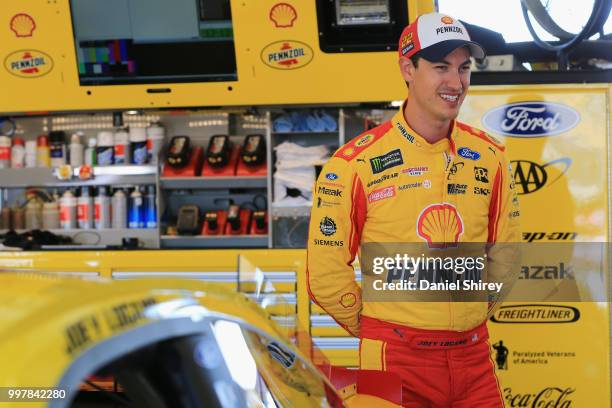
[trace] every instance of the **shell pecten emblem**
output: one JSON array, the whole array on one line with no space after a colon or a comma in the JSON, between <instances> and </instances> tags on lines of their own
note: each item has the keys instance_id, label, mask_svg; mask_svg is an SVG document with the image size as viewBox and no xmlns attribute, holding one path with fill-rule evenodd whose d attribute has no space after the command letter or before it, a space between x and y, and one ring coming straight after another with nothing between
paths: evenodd
<instances>
[{"instance_id":1,"label":"shell pecten emblem","mask_svg":"<svg viewBox=\"0 0 612 408\"><path fill-rule=\"evenodd\" d=\"M453 24L454 20L450 17L449 16L445 16L441 18L441 22L445 24Z\"/></svg>"},{"instance_id":2,"label":"shell pecten emblem","mask_svg":"<svg viewBox=\"0 0 612 408\"><path fill-rule=\"evenodd\" d=\"M427 206L420 214L417 221L417 232L420 237L427 242L430 248L442 248L456 246L460 236L464 230L463 222L455 207L451 204L447 203L439 203Z\"/></svg>"},{"instance_id":3,"label":"shell pecten emblem","mask_svg":"<svg viewBox=\"0 0 612 408\"><path fill-rule=\"evenodd\" d=\"M10 24L10 28L17 37L31 37L34 30L36 29L36 25L34 19L30 15L23 13L19 13L12 17Z\"/></svg>"},{"instance_id":4,"label":"shell pecten emblem","mask_svg":"<svg viewBox=\"0 0 612 408\"><path fill-rule=\"evenodd\" d=\"M296 11L294 7L289 4L285 3L278 3L273 6L270 11L269 15L269 19L274 23L275 27L280 28L286 28L293 27L294 23L298 16Z\"/></svg>"}]
</instances>

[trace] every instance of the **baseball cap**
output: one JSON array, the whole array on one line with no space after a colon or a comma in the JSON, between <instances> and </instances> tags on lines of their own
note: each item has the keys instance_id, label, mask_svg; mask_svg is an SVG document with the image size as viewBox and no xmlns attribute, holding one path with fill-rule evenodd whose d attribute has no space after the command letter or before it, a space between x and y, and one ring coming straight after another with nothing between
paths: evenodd
<instances>
[{"instance_id":1,"label":"baseball cap","mask_svg":"<svg viewBox=\"0 0 612 408\"><path fill-rule=\"evenodd\" d=\"M449 53L462 46L468 46L473 57L477 59L481 59L485 57L486 53L481 45L471 40L465 26L458 20L444 14L438 13L428 13L420 16L412 23L405 27L400 37L398 49L399 57L410 57L418 53L419 56L429 61L436 62L443 60Z\"/></svg>"}]
</instances>

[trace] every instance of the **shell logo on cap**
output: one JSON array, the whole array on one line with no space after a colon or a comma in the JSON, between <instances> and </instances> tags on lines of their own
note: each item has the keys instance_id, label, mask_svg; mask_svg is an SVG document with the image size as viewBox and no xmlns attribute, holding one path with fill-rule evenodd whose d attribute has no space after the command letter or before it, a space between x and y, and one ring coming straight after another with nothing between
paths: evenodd
<instances>
[{"instance_id":1,"label":"shell logo on cap","mask_svg":"<svg viewBox=\"0 0 612 408\"><path fill-rule=\"evenodd\" d=\"M420 237L427 242L430 248L443 248L456 246L460 236L464 230L463 222L455 207L447 203L431 204L423 210L417 220L417 232Z\"/></svg>"},{"instance_id":2,"label":"shell logo on cap","mask_svg":"<svg viewBox=\"0 0 612 408\"><path fill-rule=\"evenodd\" d=\"M274 23L276 28L286 28L293 27L294 22L297 18L297 13L294 7L289 4L285 3L278 3L271 8L269 15L269 19Z\"/></svg>"},{"instance_id":3,"label":"shell logo on cap","mask_svg":"<svg viewBox=\"0 0 612 408\"><path fill-rule=\"evenodd\" d=\"M35 30L36 26L34 19L30 15L23 13L19 13L12 17L10 21L10 29L14 32L17 37L31 37L34 30Z\"/></svg>"},{"instance_id":4,"label":"shell logo on cap","mask_svg":"<svg viewBox=\"0 0 612 408\"><path fill-rule=\"evenodd\" d=\"M447 16L445 16L441 18L441 22L445 24L453 24L454 22L454 21L451 17Z\"/></svg>"}]
</instances>

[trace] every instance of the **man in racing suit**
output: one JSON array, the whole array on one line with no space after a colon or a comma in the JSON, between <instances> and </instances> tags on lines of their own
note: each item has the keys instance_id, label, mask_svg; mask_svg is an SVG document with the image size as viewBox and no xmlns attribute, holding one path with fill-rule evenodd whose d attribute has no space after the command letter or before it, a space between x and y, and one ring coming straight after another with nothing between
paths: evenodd
<instances>
[{"instance_id":1,"label":"man in racing suit","mask_svg":"<svg viewBox=\"0 0 612 408\"><path fill-rule=\"evenodd\" d=\"M336 151L321 173L315 186L308 241L307 282L311 299L328 313L349 333L360 338L360 365L362 369L383 370L399 373L403 384L403 405L413 407L504 407L490 355L486 322L489 309L487 302L383 302L362 300L362 291L356 281L352 264L364 243L394 243L419 242L429 244L442 243L506 243L519 241L518 204L505 147L486 133L455 120L469 86L471 57L484 58L481 46L471 41L464 26L451 17L436 13L421 16L404 30L399 42L399 68L409 88L408 98L391 120L360 135ZM491 251L488 258L489 268L500 258Z\"/></svg>"}]
</instances>

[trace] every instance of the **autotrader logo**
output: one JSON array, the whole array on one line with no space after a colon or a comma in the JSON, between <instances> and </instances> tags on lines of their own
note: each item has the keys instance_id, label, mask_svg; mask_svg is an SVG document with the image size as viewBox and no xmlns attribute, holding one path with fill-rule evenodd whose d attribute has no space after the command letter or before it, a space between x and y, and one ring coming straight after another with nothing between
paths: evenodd
<instances>
[{"instance_id":1,"label":"autotrader logo","mask_svg":"<svg viewBox=\"0 0 612 408\"><path fill-rule=\"evenodd\" d=\"M560 134L568 131L576 126L580 120L580 116L578 112L570 107L559 103L543 102L519 102L494 108L485 113L482 119L483 124L489 131L511 137L527 138L551 136Z\"/></svg>"},{"instance_id":2,"label":"autotrader logo","mask_svg":"<svg viewBox=\"0 0 612 408\"><path fill-rule=\"evenodd\" d=\"M515 185L519 186L518 193L520 195L533 193L539 190L546 185L551 185L567 172L572 163L571 159L566 157L554 160L542 165L528 160L516 160L511 162L514 173L513 178ZM560 164L562 167L560 173L557 177L551 180L549 179L548 168Z\"/></svg>"}]
</instances>

